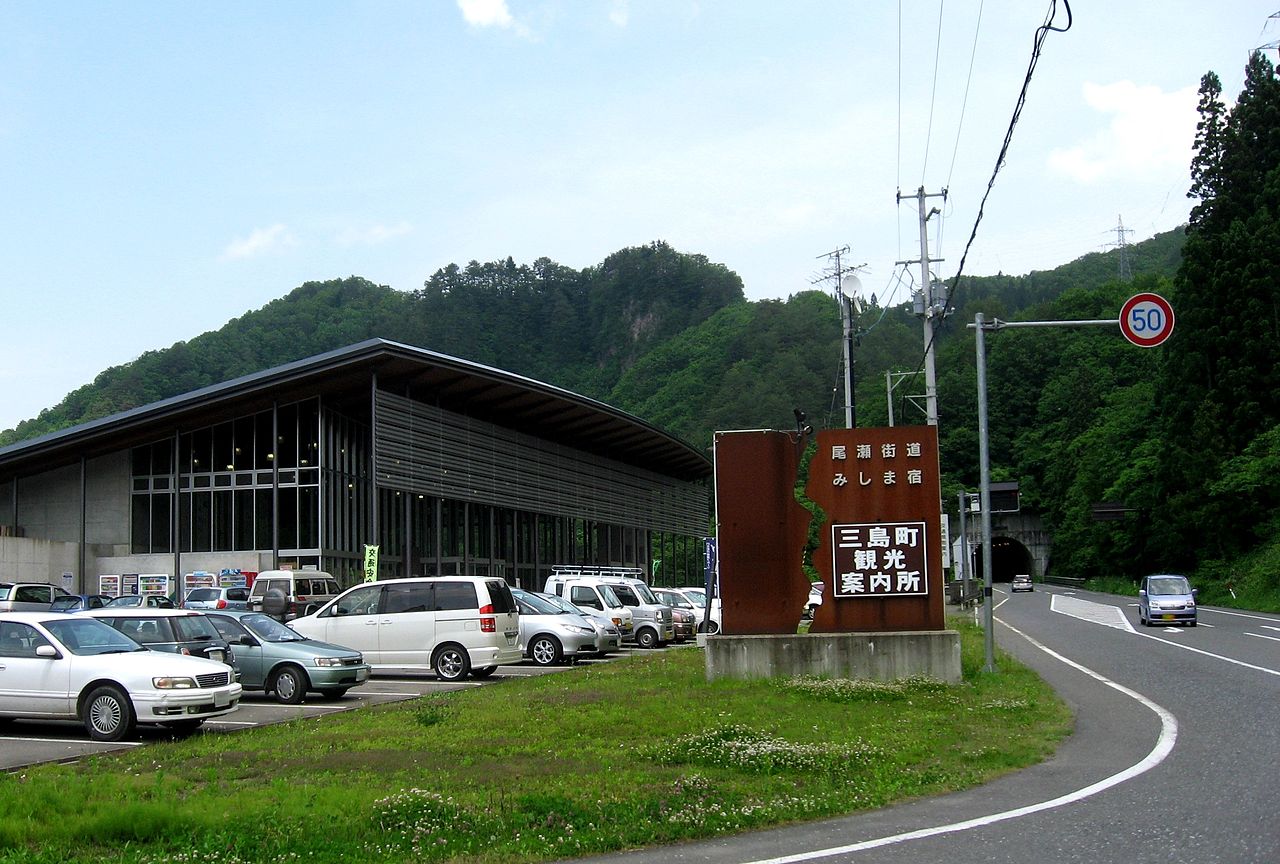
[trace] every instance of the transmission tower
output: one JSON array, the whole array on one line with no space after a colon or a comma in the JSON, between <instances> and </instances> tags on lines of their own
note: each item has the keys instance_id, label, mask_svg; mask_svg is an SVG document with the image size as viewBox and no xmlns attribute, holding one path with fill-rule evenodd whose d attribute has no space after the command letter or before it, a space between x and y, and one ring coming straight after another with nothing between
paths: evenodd
<instances>
[{"instance_id":1,"label":"transmission tower","mask_svg":"<svg viewBox=\"0 0 1280 864\"><path fill-rule=\"evenodd\" d=\"M1118 276L1121 281L1132 281L1132 276L1128 256L1128 245L1127 235L1132 234L1133 230L1124 228L1122 218L1118 215L1118 224L1112 229L1116 234L1117 239L1115 243L1106 245L1117 247L1119 251L1118 264Z\"/></svg>"}]
</instances>

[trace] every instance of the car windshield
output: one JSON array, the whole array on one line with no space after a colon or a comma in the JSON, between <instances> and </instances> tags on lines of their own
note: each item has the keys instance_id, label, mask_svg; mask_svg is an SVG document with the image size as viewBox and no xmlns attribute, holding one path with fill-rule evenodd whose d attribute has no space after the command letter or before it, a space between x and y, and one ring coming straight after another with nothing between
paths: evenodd
<instances>
[{"instance_id":1,"label":"car windshield","mask_svg":"<svg viewBox=\"0 0 1280 864\"><path fill-rule=\"evenodd\" d=\"M523 607L520 611L524 614L556 615L571 614L542 597L532 594L524 593L518 601L529 608L527 613Z\"/></svg>"},{"instance_id":2,"label":"car windshield","mask_svg":"<svg viewBox=\"0 0 1280 864\"><path fill-rule=\"evenodd\" d=\"M572 614L583 615L584 613L575 606L562 598L555 595L539 594L535 595L531 595L527 592L522 592L521 599L525 599L533 596L566 613Z\"/></svg>"},{"instance_id":3,"label":"car windshield","mask_svg":"<svg viewBox=\"0 0 1280 864\"><path fill-rule=\"evenodd\" d=\"M658 605L658 602L648 587L648 586L642 583L632 583L631 586L639 597L643 603L650 605Z\"/></svg>"},{"instance_id":4,"label":"car windshield","mask_svg":"<svg viewBox=\"0 0 1280 864\"><path fill-rule=\"evenodd\" d=\"M94 618L80 617L73 619L62 619L42 622L43 626L49 630L71 653L79 655L94 655L143 651L147 649L113 628Z\"/></svg>"},{"instance_id":5,"label":"car windshield","mask_svg":"<svg viewBox=\"0 0 1280 864\"><path fill-rule=\"evenodd\" d=\"M13 587L11 584L0 584L0 600L8 599Z\"/></svg>"},{"instance_id":6,"label":"car windshield","mask_svg":"<svg viewBox=\"0 0 1280 864\"><path fill-rule=\"evenodd\" d=\"M686 589L682 589L682 593L692 601L692 603L698 606L705 606L706 602L706 594L700 590Z\"/></svg>"},{"instance_id":7,"label":"car windshield","mask_svg":"<svg viewBox=\"0 0 1280 864\"><path fill-rule=\"evenodd\" d=\"M60 611L79 606L80 601L79 598L71 597L66 598L57 598L53 600L50 607L50 611Z\"/></svg>"},{"instance_id":8,"label":"car windshield","mask_svg":"<svg viewBox=\"0 0 1280 864\"><path fill-rule=\"evenodd\" d=\"M202 602L216 600L220 598L220 590L213 588L198 588L192 590L187 596L187 602L198 601Z\"/></svg>"},{"instance_id":9,"label":"car windshield","mask_svg":"<svg viewBox=\"0 0 1280 864\"><path fill-rule=\"evenodd\" d=\"M617 597L621 600L622 604L631 607L638 607L642 603L636 594L629 586L621 585L612 586Z\"/></svg>"},{"instance_id":10,"label":"car windshield","mask_svg":"<svg viewBox=\"0 0 1280 864\"><path fill-rule=\"evenodd\" d=\"M1192 593L1187 578L1180 576L1151 577L1148 581L1148 593L1155 595L1183 595Z\"/></svg>"},{"instance_id":11,"label":"car windshield","mask_svg":"<svg viewBox=\"0 0 1280 864\"><path fill-rule=\"evenodd\" d=\"M600 585L598 590L603 600L608 608L617 608L623 605L618 596L608 585Z\"/></svg>"},{"instance_id":12,"label":"car windshield","mask_svg":"<svg viewBox=\"0 0 1280 864\"><path fill-rule=\"evenodd\" d=\"M267 642L277 643L307 641L305 637L273 618L264 614L254 614L240 617L239 622L261 639Z\"/></svg>"},{"instance_id":13,"label":"car windshield","mask_svg":"<svg viewBox=\"0 0 1280 864\"><path fill-rule=\"evenodd\" d=\"M656 592L661 602L668 606L690 609L694 608L692 603L683 595L667 591Z\"/></svg>"}]
</instances>

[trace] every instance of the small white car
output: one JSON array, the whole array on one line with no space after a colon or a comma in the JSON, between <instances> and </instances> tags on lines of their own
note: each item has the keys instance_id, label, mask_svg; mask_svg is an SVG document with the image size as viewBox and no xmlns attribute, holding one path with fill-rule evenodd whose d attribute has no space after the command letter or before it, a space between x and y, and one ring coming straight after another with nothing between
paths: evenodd
<instances>
[{"instance_id":1,"label":"small white car","mask_svg":"<svg viewBox=\"0 0 1280 864\"><path fill-rule=\"evenodd\" d=\"M103 622L83 614L26 612L0 613L0 723L15 719L80 720L93 740L116 742L132 736L137 724L157 724L181 730L194 730L207 719L236 711L243 691L231 666L213 660L148 650Z\"/></svg>"},{"instance_id":2,"label":"small white car","mask_svg":"<svg viewBox=\"0 0 1280 864\"><path fill-rule=\"evenodd\" d=\"M1026 574L1013 575L1011 582L1011 593L1023 591L1034 592L1034 586L1031 577Z\"/></svg>"}]
</instances>

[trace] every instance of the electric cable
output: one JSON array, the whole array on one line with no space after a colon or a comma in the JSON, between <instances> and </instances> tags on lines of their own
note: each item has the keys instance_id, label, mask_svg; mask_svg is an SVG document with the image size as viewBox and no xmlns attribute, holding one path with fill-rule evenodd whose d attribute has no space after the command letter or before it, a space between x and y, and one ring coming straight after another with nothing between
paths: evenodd
<instances>
[{"instance_id":1,"label":"electric cable","mask_svg":"<svg viewBox=\"0 0 1280 864\"><path fill-rule=\"evenodd\" d=\"M924 154L921 176L921 184L923 188L929 155L933 117L936 104L936 95L940 57L940 51L945 0L940 0L939 5L938 24L935 42L935 62L931 87L931 94L929 114L926 130Z\"/></svg>"},{"instance_id":2,"label":"electric cable","mask_svg":"<svg viewBox=\"0 0 1280 864\"><path fill-rule=\"evenodd\" d=\"M1026 101L1030 83L1041 55L1044 42L1049 32L1066 32L1071 28L1073 18L1068 0L1061 0L1067 16L1066 27L1053 26L1057 13L1058 0L1051 0L1044 22L1036 29L1030 62L1012 115L971 231L955 275L947 291L946 301L940 315L940 322L946 320L953 310L965 264L984 214L985 205L993 188L997 176L1004 165L1014 131ZM937 337L942 328L936 325L932 330L929 342L926 346L916 374L921 371Z\"/></svg>"}]
</instances>

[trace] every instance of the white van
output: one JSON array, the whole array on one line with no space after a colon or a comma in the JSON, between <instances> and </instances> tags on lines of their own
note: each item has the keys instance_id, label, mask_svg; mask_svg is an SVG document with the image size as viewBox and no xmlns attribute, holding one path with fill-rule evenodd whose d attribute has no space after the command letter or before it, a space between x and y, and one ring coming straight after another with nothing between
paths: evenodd
<instances>
[{"instance_id":1,"label":"white van","mask_svg":"<svg viewBox=\"0 0 1280 864\"><path fill-rule=\"evenodd\" d=\"M498 665L521 663L518 609L507 582L497 577L420 577L367 582L348 589L313 614L294 619L288 625L304 636L361 651L374 672L390 670L432 670L441 680L456 681L469 675L479 678L492 674Z\"/></svg>"},{"instance_id":2,"label":"white van","mask_svg":"<svg viewBox=\"0 0 1280 864\"><path fill-rule=\"evenodd\" d=\"M284 619L288 621L300 615L310 614L335 597L341 590L337 579L328 573L319 571L270 570L259 573L254 581L247 600L247 608L253 611L263 611L263 601L269 591L276 590L282 593L287 603Z\"/></svg>"},{"instance_id":3,"label":"white van","mask_svg":"<svg viewBox=\"0 0 1280 864\"><path fill-rule=\"evenodd\" d=\"M658 647L674 640L674 630L671 609L658 603L643 581L628 574L622 575L623 568L593 568L599 575L587 575L588 568L581 568L582 572L556 567L546 582L545 592L564 597L576 606L595 609L602 609L594 603L620 603L621 607L606 607L611 616L618 610L625 610L625 621L630 621L631 627L622 626L624 638L635 641L642 648ZM617 571L619 575L611 575L611 571Z\"/></svg>"},{"instance_id":4,"label":"white van","mask_svg":"<svg viewBox=\"0 0 1280 864\"><path fill-rule=\"evenodd\" d=\"M590 614L600 614L609 617L621 633L624 641L631 639L634 632L634 617L632 611L624 605L611 588L594 580L573 578L569 580L562 576L553 573L544 586L544 593L561 597L576 607Z\"/></svg>"}]
</instances>

